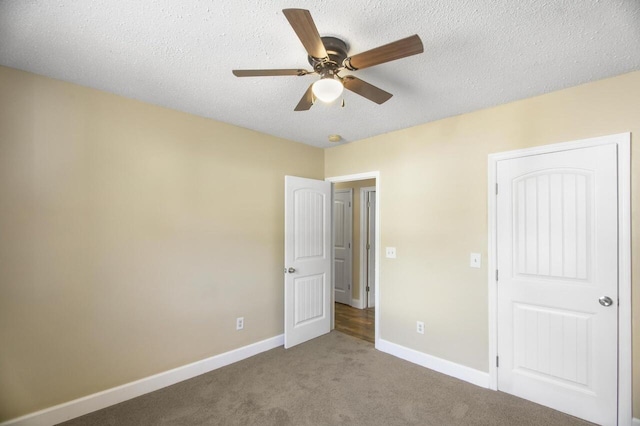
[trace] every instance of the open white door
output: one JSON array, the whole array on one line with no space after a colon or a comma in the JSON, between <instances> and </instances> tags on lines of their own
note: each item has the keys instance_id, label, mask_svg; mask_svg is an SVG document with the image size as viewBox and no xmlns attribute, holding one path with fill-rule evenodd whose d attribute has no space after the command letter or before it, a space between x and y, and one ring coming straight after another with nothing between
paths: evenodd
<instances>
[{"instance_id":1,"label":"open white door","mask_svg":"<svg viewBox=\"0 0 640 426\"><path fill-rule=\"evenodd\" d=\"M617 424L618 318L618 218L617 155L616 146L612 144L499 161L497 168L498 193L497 197L498 307L498 389L602 425Z\"/></svg>"},{"instance_id":2,"label":"open white door","mask_svg":"<svg viewBox=\"0 0 640 426\"><path fill-rule=\"evenodd\" d=\"M352 302L352 290L351 286L352 276L352 224L353 220L352 211L352 189L334 190L334 214L333 218L334 224L334 283L335 301L344 304L351 306Z\"/></svg>"},{"instance_id":3,"label":"open white door","mask_svg":"<svg viewBox=\"0 0 640 426\"><path fill-rule=\"evenodd\" d=\"M285 349L330 332L331 313L331 271L332 253L331 231L332 227L331 214L332 209L331 182L289 176L285 176L285 183Z\"/></svg>"},{"instance_id":4,"label":"open white door","mask_svg":"<svg viewBox=\"0 0 640 426\"><path fill-rule=\"evenodd\" d=\"M367 269L366 286L367 308L375 307L375 243L376 239L375 232L376 193L374 190L367 193L367 242Z\"/></svg>"}]
</instances>

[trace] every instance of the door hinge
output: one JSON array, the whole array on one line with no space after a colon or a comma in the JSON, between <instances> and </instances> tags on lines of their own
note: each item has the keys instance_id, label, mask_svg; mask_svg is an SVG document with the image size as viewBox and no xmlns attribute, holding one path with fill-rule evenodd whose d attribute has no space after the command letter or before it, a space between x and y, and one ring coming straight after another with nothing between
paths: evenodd
<instances>
[{"instance_id":1,"label":"door hinge","mask_svg":"<svg viewBox=\"0 0 640 426\"><path fill-rule=\"evenodd\" d=\"M368 285L366 288L367 293L368 292L370 291L370 287Z\"/></svg>"},{"instance_id":2,"label":"door hinge","mask_svg":"<svg viewBox=\"0 0 640 426\"><path fill-rule=\"evenodd\" d=\"M351 285L349 283L348 285L348 289L351 289Z\"/></svg>"},{"instance_id":3,"label":"door hinge","mask_svg":"<svg viewBox=\"0 0 640 426\"><path fill-rule=\"evenodd\" d=\"M367 243L366 248L368 250L370 250L370 245L371 244Z\"/></svg>"},{"instance_id":4,"label":"door hinge","mask_svg":"<svg viewBox=\"0 0 640 426\"><path fill-rule=\"evenodd\" d=\"M371 204L369 200L367 203L367 207L370 208L371 206Z\"/></svg>"},{"instance_id":5,"label":"door hinge","mask_svg":"<svg viewBox=\"0 0 640 426\"><path fill-rule=\"evenodd\" d=\"M495 186L495 192L497 196L498 193L498 183L496 183Z\"/></svg>"},{"instance_id":6,"label":"door hinge","mask_svg":"<svg viewBox=\"0 0 640 426\"><path fill-rule=\"evenodd\" d=\"M348 248L351 248L351 243L348 243Z\"/></svg>"},{"instance_id":7,"label":"door hinge","mask_svg":"<svg viewBox=\"0 0 640 426\"><path fill-rule=\"evenodd\" d=\"M496 356L496 367L499 367L499 356Z\"/></svg>"},{"instance_id":8,"label":"door hinge","mask_svg":"<svg viewBox=\"0 0 640 426\"><path fill-rule=\"evenodd\" d=\"M496 278L495 278L497 282L499 278L498 270L496 268L496 276L495 274Z\"/></svg>"},{"instance_id":9,"label":"door hinge","mask_svg":"<svg viewBox=\"0 0 640 426\"><path fill-rule=\"evenodd\" d=\"M348 206L351 207L351 202L350 203L349 201Z\"/></svg>"}]
</instances>

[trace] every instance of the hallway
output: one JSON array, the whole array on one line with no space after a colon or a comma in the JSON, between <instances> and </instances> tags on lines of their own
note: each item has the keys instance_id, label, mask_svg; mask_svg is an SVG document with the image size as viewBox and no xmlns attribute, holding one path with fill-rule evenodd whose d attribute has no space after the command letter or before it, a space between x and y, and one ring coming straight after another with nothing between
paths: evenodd
<instances>
[{"instance_id":1,"label":"hallway","mask_svg":"<svg viewBox=\"0 0 640 426\"><path fill-rule=\"evenodd\" d=\"M375 343L375 308L359 309L340 303L335 303L335 328L336 330L371 343Z\"/></svg>"}]
</instances>

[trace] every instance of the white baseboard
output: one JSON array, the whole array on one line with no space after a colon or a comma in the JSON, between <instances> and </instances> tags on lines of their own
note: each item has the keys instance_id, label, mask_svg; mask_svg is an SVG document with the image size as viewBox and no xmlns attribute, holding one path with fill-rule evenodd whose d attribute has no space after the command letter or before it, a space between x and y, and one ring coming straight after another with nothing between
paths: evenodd
<instances>
[{"instance_id":1,"label":"white baseboard","mask_svg":"<svg viewBox=\"0 0 640 426\"><path fill-rule=\"evenodd\" d=\"M357 299L353 298L351 302L351 306L358 309L364 309L363 302L359 299Z\"/></svg>"},{"instance_id":2,"label":"white baseboard","mask_svg":"<svg viewBox=\"0 0 640 426\"><path fill-rule=\"evenodd\" d=\"M632 421L632 425L635 426L640 426L640 419L637 418L633 418Z\"/></svg>"},{"instance_id":3,"label":"white baseboard","mask_svg":"<svg viewBox=\"0 0 640 426\"><path fill-rule=\"evenodd\" d=\"M280 335L262 341L170 370L132 382L74 400L17 418L0 423L0 426L49 426L81 416L92 412L145 394L174 384L242 360L263 352L284 345L284 335Z\"/></svg>"},{"instance_id":4,"label":"white baseboard","mask_svg":"<svg viewBox=\"0 0 640 426\"><path fill-rule=\"evenodd\" d=\"M489 388L490 379L489 373L480 371L469 367L439 358L381 339L379 339L376 349L408 361L433 370L459 379L484 388Z\"/></svg>"}]
</instances>

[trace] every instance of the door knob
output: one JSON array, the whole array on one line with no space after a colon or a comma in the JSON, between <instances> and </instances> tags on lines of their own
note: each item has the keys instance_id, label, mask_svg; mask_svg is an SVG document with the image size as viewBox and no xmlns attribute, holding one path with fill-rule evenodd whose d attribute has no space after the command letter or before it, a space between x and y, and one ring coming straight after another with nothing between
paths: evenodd
<instances>
[{"instance_id":1,"label":"door knob","mask_svg":"<svg viewBox=\"0 0 640 426\"><path fill-rule=\"evenodd\" d=\"M603 306L607 307L612 305L613 304L613 300L609 297L607 296L603 296L599 298L599 303Z\"/></svg>"},{"instance_id":2,"label":"door knob","mask_svg":"<svg viewBox=\"0 0 640 426\"><path fill-rule=\"evenodd\" d=\"M296 272L296 269L292 267L289 267L287 272L289 273L293 273Z\"/></svg>"}]
</instances>

